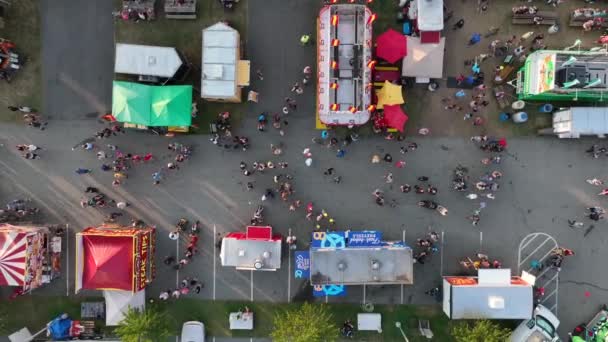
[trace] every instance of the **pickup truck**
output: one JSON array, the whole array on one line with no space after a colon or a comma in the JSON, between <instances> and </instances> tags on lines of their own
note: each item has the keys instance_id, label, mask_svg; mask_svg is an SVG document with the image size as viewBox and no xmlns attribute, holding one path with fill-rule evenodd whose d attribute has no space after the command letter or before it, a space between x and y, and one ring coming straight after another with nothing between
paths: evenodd
<instances>
[{"instance_id":1,"label":"pickup truck","mask_svg":"<svg viewBox=\"0 0 608 342\"><path fill-rule=\"evenodd\" d=\"M557 342L561 341L557 334L557 329L560 323L559 319L548 309L541 305L539 305L534 309L533 316L530 320L524 321L513 331L508 342Z\"/></svg>"}]
</instances>

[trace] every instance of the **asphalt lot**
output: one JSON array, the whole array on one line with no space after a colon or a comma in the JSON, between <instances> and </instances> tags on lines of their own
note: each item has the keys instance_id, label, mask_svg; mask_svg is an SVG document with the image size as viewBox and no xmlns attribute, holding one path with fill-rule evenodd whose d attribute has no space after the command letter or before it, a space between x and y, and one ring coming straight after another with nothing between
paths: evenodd
<instances>
[{"instance_id":1,"label":"asphalt lot","mask_svg":"<svg viewBox=\"0 0 608 342\"><path fill-rule=\"evenodd\" d=\"M104 215L93 208L82 209L78 204L87 185L97 186L109 196L132 203L128 213L158 226L158 277L148 289L151 296L176 285L184 276L195 276L206 284L200 298L245 300L284 301L310 297L309 292L288 273L288 257L284 256L282 268L276 272L249 272L220 267L215 244L218 234L244 229L264 190L273 185L271 172L255 176L255 191L246 191L245 183L250 180L239 172L238 163L259 160L288 161L288 173L294 176L295 197L327 210L341 229L381 229L387 239L400 239L405 232L406 241L412 244L431 228L444 234L442 250L423 265L415 265L414 286L348 287L348 296L328 301L364 302L381 303L429 303L433 300L423 292L438 283L441 275L462 273L457 261L480 251L503 261L503 266L518 270L518 245L528 233L545 232L553 236L559 244L574 250L577 255L566 261L559 277L558 308L562 322L562 334L594 315L600 304L608 302L608 288L604 287L603 261L608 255L603 247L606 242L605 222L599 222L587 237L568 227L566 220L576 217L583 220L584 207L604 204L603 199L596 196L597 189L585 183L586 178L605 176L607 159L591 160L583 151L593 142L589 140L569 141L537 137L509 139L509 148L498 168L505 174L495 200L488 200L479 225L475 228L464 218L480 205L449 189L452 170L459 164L469 167L471 177L478 176L490 169L479 162L486 155L466 138L412 137L419 145L419 149L404 156L399 153L399 143L377 138L363 138L348 148L345 158L339 159L327 148L311 144L311 138L320 134L314 130L312 88L298 98L299 110L289 115L289 125L284 138L271 128L265 134L255 131L257 112L278 111L292 83L300 78L302 67L314 62L314 49L299 47L297 37L313 28L316 8L308 2L270 0L250 0L250 19L247 56L252 60L252 70L263 69L265 81L253 80L252 88L260 92L261 102L250 106L250 112L236 133L251 137L252 148L246 152L221 149L209 142L207 136L185 136L172 139L136 132L97 142L101 147L109 142L133 153L152 152L157 158L156 162L134 168L123 187L111 187L111 174L103 173L94 153L70 149L75 144L93 134L103 126L82 114L110 109L109 91L112 70L105 15L110 16L111 9L87 7L87 16L73 16L74 7L66 0L55 6L43 1L42 11L45 15L89 22L96 30L85 29L85 38L60 25L42 35L60 50L66 40L86 47L92 34L105 51L78 49L77 55L56 65L54 72L45 71L46 111L53 117L46 132L3 123L0 127L0 164L1 200L28 197L37 202L52 223L69 223L73 231L100 223ZM175 253L175 244L166 236L181 216L204 224L200 242L201 255L178 274L160 264L164 256ZM292 228L300 243L308 241L312 226L304 217L304 212L290 213L285 203L276 199L265 202L267 222L284 235ZM435 200L450 209L447 217L416 207L419 195L399 193L400 183L414 184L420 175L426 175L440 191ZM169 174L160 186L152 186L151 174L172 159L165 145L173 141L193 144L194 156L178 171ZM66 294L66 282L73 293L73 254L64 260L67 276L38 294ZM33 143L43 148L41 160L24 160L12 147L20 143ZM388 163L370 164L371 155L388 153L407 162L407 166L400 170ZM376 187L384 190L388 200L395 199L398 207L378 207L373 203L371 193ZM56 80L63 74L70 75L84 92L77 92ZM342 184L334 184L322 172L332 166L343 179ZM314 160L314 167L305 167L301 151L311 146ZM284 157L271 156L270 145L284 142ZM80 166L94 168L93 174L79 177L73 171ZM383 175L392 171L396 181L391 185L384 183ZM43 55L59 57L45 45ZM55 27L48 19L43 19L43 27Z\"/></svg>"}]
</instances>

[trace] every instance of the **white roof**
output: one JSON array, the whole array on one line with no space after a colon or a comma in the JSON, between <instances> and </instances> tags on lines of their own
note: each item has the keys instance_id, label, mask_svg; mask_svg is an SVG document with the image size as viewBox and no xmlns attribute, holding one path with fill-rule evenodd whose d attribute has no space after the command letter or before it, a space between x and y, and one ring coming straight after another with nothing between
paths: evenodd
<instances>
[{"instance_id":1,"label":"white roof","mask_svg":"<svg viewBox=\"0 0 608 342\"><path fill-rule=\"evenodd\" d=\"M281 240L253 240L239 239L230 237L222 238L222 243L220 253L220 258L222 266L233 266L239 269L250 269L254 271L256 262L260 262L261 266L260 270L274 271L281 267Z\"/></svg>"},{"instance_id":2,"label":"white roof","mask_svg":"<svg viewBox=\"0 0 608 342\"><path fill-rule=\"evenodd\" d=\"M115 73L155 76L169 78L173 77L179 68L183 63L175 48L171 47L150 46L144 45L129 44L117 43L115 57Z\"/></svg>"},{"instance_id":3,"label":"white roof","mask_svg":"<svg viewBox=\"0 0 608 342\"><path fill-rule=\"evenodd\" d=\"M106 326L116 326L124 319L124 315L127 311L129 307L136 309L143 310L145 307L145 289L135 293L128 291L121 291L114 290L110 291L103 291L106 304Z\"/></svg>"},{"instance_id":4,"label":"white roof","mask_svg":"<svg viewBox=\"0 0 608 342\"><path fill-rule=\"evenodd\" d=\"M443 30L444 26L443 7L443 0L417 0L417 4L418 12L417 21L418 27L420 31L439 31Z\"/></svg>"},{"instance_id":5,"label":"white roof","mask_svg":"<svg viewBox=\"0 0 608 342\"><path fill-rule=\"evenodd\" d=\"M220 22L202 30L202 65L201 98L231 98L237 96L237 69L239 41L239 35L237 31L224 23Z\"/></svg>"},{"instance_id":6,"label":"white roof","mask_svg":"<svg viewBox=\"0 0 608 342\"><path fill-rule=\"evenodd\" d=\"M555 112L553 116L553 126L555 133L562 133L566 132L577 137L581 135L604 135L608 134L608 107L573 107L568 110Z\"/></svg>"},{"instance_id":7,"label":"white roof","mask_svg":"<svg viewBox=\"0 0 608 342\"><path fill-rule=\"evenodd\" d=\"M407 56L402 59L402 76L410 77L443 78L443 64L445 44L445 37L440 38L440 42L438 44L426 43L422 44L419 37L415 37L407 36Z\"/></svg>"}]
</instances>

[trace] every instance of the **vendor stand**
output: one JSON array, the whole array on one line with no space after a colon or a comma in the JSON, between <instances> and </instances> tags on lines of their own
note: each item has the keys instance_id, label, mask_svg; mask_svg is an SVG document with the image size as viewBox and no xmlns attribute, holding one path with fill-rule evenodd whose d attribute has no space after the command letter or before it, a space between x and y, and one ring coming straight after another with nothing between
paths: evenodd
<instances>
[{"instance_id":1,"label":"vendor stand","mask_svg":"<svg viewBox=\"0 0 608 342\"><path fill-rule=\"evenodd\" d=\"M171 132L188 132L192 122L192 86L151 86L137 83L118 81L113 81L112 117L117 121L124 123L125 128L150 129L154 128Z\"/></svg>"},{"instance_id":2,"label":"vendor stand","mask_svg":"<svg viewBox=\"0 0 608 342\"><path fill-rule=\"evenodd\" d=\"M241 60L241 43L239 32L224 22L219 22L202 30L202 61L201 84L201 98L209 101L228 102L242 102L242 88L249 86L250 80L250 61L246 60Z\"/></svg>"},{"instance_id":3,"label":"vendor stand","mask_svg":"<svg viewBox=\"0 0 608 342\"><path fill-rule=\"evenodd\" d=\"M245 232L230 232L221 240L220 258L222 266L229 266L234 267L238 270L246 270L277 271L281 266L281 258L282 236L278 234L273 234L271 226L248 226Z\"/></svg>"},{"instance_id":4,"label":"vendor stand","mask_svg":"<svg viewBox=\"0 0 608 342\"><path fill-rule=\"evenodd\" d=\"M97 290L103 290L106 303L106 325L118 325L130 307L140 309L145 308L145 287L155 278L155 228L143 228L137 229L115 225L106 225L98 227L89 227L76 234L76 280L75 293L82 289Z\"/></svg>"},{"instance_id":5,"label":"vendor stand","mask_svg":"<svg viewBox=\"0 0 608 342\"><path fill-rule=\"evenodd\" d=\"M520 277L511 276L511 269L478 269L478 277L466 276L443 276L443 312L451 319L530 319L534 308L533 293L533 284L529 283Z\"/></svg>"},{"instance_id":6,"label":"vendor stand","mask_svg":"<svg viewBox=\"0 0 608 342\"><path fill-rule=\"evenodd\" d=\"M47 283L60 276L61 270L61 238L56 230L40 226L16 226L8 224L0 224L0 286L12 286L17 287L15 295L27 293Z\"/></svg>"},{"instance_id":7,"label":"vendor stand","mask_svg":"<svg viewBox=\"0 0 608 342\"><path fill-rule=\"evenodd\" d=\"M416 83L428 83L433 79L439 79L443 78L444 51L445 49L445 38L440 38L438 43L423 43L419 37L415 37L407 36L407 56L402 61L402 68L401 75L404 77L412 77L416 79Z\"/></svg>"},{"instance_id":8,"label":"vendor stand","mask_svg":"<svg viewBox=\"0 0 608 342\"><path fill-rule=\"evenodd\" d=\"M116 43L114 70L115 68L115 73L122 74L134 75L138 76L138 81L142 82L166 84L171 81L178 80L183 80L189 72L190 66L184 55L179 52L176 48L172 47L155 46L134 44Z\"/></svg>"}]
</instances>

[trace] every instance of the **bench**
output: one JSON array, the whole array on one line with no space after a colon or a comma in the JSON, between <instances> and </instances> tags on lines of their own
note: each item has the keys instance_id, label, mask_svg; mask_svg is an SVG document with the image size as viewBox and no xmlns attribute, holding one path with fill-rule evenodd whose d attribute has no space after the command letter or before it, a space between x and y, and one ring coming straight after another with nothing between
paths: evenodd
<instances>
[{"instance_id":1,"label":"bench","mask_svg":"<svg viewBox=\"0 0 608 342\"><path fill-rule=\"evenodd\" d=\"M549 11L539 11L534 14L527 13L521 14L513 14L512 24L535 24L533 20L534 17L540 17L544 19L539 25L553 25L557 23L558 18L557 13Z\"/></svg>"},{"instance_id":2,"label":"bench","mask_svg":"<svg viewBox=\"0 0 608 342\"><path fill-rule=\"evenodd\" d=\"M429 320L419 320L418 322L420 334L428 339L432 339L434 335L430 327L430 323Z\"/></svg>"}]
</instances>

